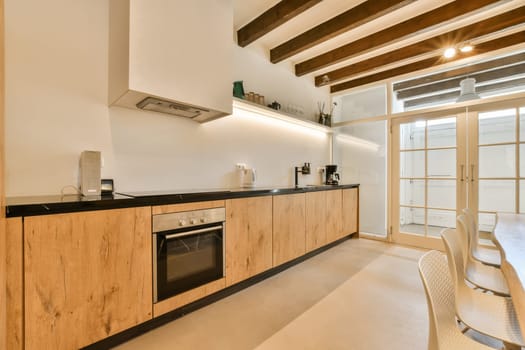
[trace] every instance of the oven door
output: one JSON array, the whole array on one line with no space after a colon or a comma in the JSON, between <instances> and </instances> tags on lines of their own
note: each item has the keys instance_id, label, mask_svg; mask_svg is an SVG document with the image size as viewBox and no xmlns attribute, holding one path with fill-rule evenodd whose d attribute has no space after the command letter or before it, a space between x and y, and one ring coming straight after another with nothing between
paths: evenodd
<instances>
[{"instance_id":1,"label":"oven door","mask_svg":"<svg viewBox=\"0 0 525 350\"><path fill-rule=\"evenodd\" d=\"M224 250L223 223L218 223L198 227L159 232L153 235L154 285L154 303L218 279L224 277Z\"/></svg>"}]
</instances>

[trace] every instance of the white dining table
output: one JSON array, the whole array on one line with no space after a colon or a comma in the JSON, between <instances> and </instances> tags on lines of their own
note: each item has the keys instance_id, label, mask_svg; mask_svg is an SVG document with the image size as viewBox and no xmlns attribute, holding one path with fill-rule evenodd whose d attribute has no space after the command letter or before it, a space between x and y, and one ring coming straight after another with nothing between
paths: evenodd
<instances>
[{"instance_id":1,"label":"white dining table","mask_svg":"<svg viewBox=\"0 0 525 350\"><path fill-rule=\"evenodd\" d=\"M493 239L501 254L501 269L508 284L511 297L512 297L522 334L525 334L525 214L497 213L497 222L494 230Z\"/></svg>"}]
</instances>

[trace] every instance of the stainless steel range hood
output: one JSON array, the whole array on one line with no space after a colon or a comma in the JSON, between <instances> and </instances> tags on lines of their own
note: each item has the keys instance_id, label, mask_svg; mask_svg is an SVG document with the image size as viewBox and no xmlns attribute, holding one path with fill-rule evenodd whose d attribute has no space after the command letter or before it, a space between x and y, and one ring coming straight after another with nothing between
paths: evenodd
<instances>
[{"instance_id":1,"label":"stainless steel range hood","mask_svg":"<svg viewBox=\"0 0 525 350\"><path fill-rule=\"evenodd\" d=\"M200 122L209 121L224 116L225 113L220 112L194 106L173 101L166 100L154 97L148 97L136 104L137 108L145 110L168 114L181 117L191 118L195 121Z\"/></svg>"},{"instance_id":2,"label":"stainless steel range hood","mask_svg":"<svg viewBox=\"0 0 525 350\"><path fill-rule=\"evenodd\" d=\"M191 119L198 122L209 121L232 113L232 99L233 41L231 35L233 24L233 9L232 0L203 1L171 0L110 0L109 74L108 101L112 105L157 112Z\"/></svg>"}]
</instances>

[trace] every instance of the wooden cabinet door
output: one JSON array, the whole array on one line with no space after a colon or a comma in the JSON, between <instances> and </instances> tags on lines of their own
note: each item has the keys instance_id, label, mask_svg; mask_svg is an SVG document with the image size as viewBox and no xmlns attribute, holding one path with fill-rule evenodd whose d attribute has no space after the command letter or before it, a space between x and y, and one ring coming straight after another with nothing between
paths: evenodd
<instances>
[{"instance_id":1,"label":"wooden cabinet door","mask_svg":"<svg viewBox=\"0 0 525 350\"><path fill-rule=\"evenodd\" d=\"M342 190L331 190L326 192L326 227L327 243L330 243L342 237L343 237L342 206Z\"/></svg>"},{"instance_id":2,"label":"wooden cabinet door","mask_svg":"<svg viewBox=\"0 0 525 350\"><path fill-rule=\"evenodd\" d=\"M273 196L273 265L276 266L305 254L305 193L299 194Z\"/></svg>"},{"instance_id":3,"label":"wooden cabinet door","mask_svg":"<svg viewBox=\"0 0 525 350\"><path fill-rule=\"evenodd\" d=\"M25 350L39 349L70 350L85 346L148 320L152 318L152 262L151 207L145 207L29 217L24 219Z\"/></svg>"},{"instance_id":4,"label":"wooden cabinet door","mask_svg":"<svg viewBox=\"0 0 525 350\"><path fill-rule=\"evenodd\" d=\"M226 232L225 236L226 246L226 286L231 285L262 272L272 267L272 196L266 196L264 197L254 197L238 199L226 200Z\"/></svg>"},{"instance_id":5,"label":"wooden cabinet door","mask_svg":"<svg viewBox=\"0 0 525 350\"><path fill-rule=\"evenodd\" d=\"M317 192L312 192L306 193L306 207L305 211L306 215L306 252L314 250L326 244L327 244L326 229L326 209L327 205L326 200L326 191L319 191Z\"/></svg>"},{"instance_id":6,"label":"wooden cabinet door","mask_svg":"<svg viewBox=\"0 0 525 350\"><path fill-rule=\"evenodd\" d=\"M358 232L358 188L353 188L349 189L343 189L343 234L347 235Z\"/></svg>"}]
</instances>

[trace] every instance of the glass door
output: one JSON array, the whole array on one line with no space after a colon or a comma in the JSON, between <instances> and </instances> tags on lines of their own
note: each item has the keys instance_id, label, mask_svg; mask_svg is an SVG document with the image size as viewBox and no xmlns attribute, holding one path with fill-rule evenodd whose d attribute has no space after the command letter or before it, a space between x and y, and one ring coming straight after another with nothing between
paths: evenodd
<instances>
[{"instance_id":1,"label":"glass door","mask_svg":"<svg viewBox=\"0 0 525 350\"><path fill-rule=\"evenodd\" d=\"M466 138L465 125L465 115L432 118L415 118L393 121L392 136L393 155L392 182L393 186L392 237L396 243L406 244L435 249L442 249L440 233L443 228L456 226L456 218L459 209L466 206L466 191L465 142Z\"/></svg>"},{"instance_id":2,"label":"glass door","mask_svg":"<svg viewBox=\"0 0 525 350\"><path fill-rule=\"evenodd\" d=\"M469 144L469 170L471 174L469 188L469 207L478 213L478 222L480 233L481 243L490 244L488 233L492 231L495 225L496 211L506 212L521 213L525 212L525 108L509 108L503 109L469 113L469 132L471 136Z\"/></svg>"}]
</instances>

